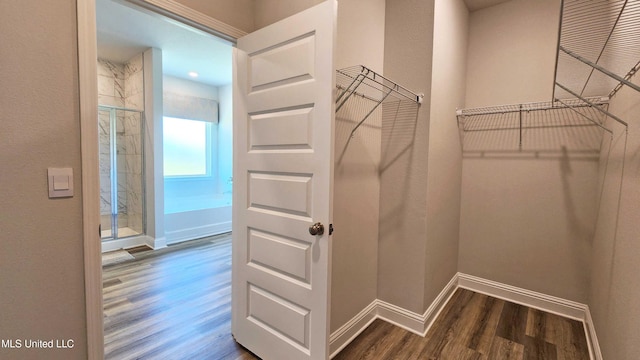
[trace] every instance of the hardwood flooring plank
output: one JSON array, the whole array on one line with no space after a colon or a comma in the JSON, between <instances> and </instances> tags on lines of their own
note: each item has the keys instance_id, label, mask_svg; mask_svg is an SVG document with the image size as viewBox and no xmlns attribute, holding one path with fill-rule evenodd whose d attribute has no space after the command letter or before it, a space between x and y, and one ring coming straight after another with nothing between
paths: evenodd
<instances>
[{"instance_id":1,"label":"hardwood flooring plank","mask_svg":"<svg viewBox=\"0 0 640 360\"><path fill-rule=\"evenodd\" d=\"M386 360L399 359L415 360L420 359L424 359L423 350L426 344L421 336L417 335L405 330L400 340L394 343L384 359Z\"/></svg>"},{"instance_id":2,"label":"hardwood flooring plank","mask_svg":"<svg viewBox=\"0 0 640 360\"><path fill-rule=\"evenodd\" d=\"M259 359L235 342L230 333L231 301L231 239L229 235L185 243L154 251L141 250L133 253L135 260L103 267L103 278L105 339L105 359L190 359L251 360ZM338 360L374 359L379 360L528 360L532 359L557 360L588 360L588 351L583 323L462 289L457 289L424 338L381 320L376 320L339 354L333 359Z\"/></svg>"},{"instance_id":3,"label":"hardwood flooring plank","mask_svg":"<svg viewBox=\"0 0 640 360\"><path fill-rule=\"evenodd\" d=\"M496 331L496 336L519 343L522 343L525 336L528 309L521 305L509 302L506 302L503 309Z\"/></svg>"},{"instance_id":4,"label":"hardwood flooring plank","mask_svg":"<svg viewBox=\"0 0 640 360\"><path fill-rule=\"evenodd\" d=\"M104 317L105 331L105 359L218 359L241 360L258 359L252 354L237 344L231 335L231 236L227 234L168 247L160 250L150 251L139 249L133 252L135 260L103 268Z\"/></svg>"},{"instance_id":5,"label":"hardwood flooring plank","mask_svg":"<svg viewBox=\"0 0 640 360\"><path fill-rule=\"evenodd\" d=\"M467 343L467 347L487 356L489 354L504 305L505 301L490 297L485 295L485 301L478 317L474 323L474 327L473 335Z\"/></svg>"},{"instance_id":6,"label":"hardwood flooring plank","mask_svg":"<svg viewBox=\"0 0 640 360\"><path fill-rule=\"evenodd\" d=\"M523 345L507 339L497 336L496 336L493 341L491 350L489 354L489 359L512 360L524 360L524 347Z\"/></svg>"},{"instance_id":7,"label":"hardwood flooring plank","mask_svg":"<svg viewBox=\"0 0 640 360\"><path fill-rule=\"evenodd\" d=\"M396 339L398 334L402 334L406 331L382 320L375 320L358 336L359 342L353 342L334 357L334 360L363 359L369 358L378 351L386 351L386 349L381 349L379 343L386 339Z\"/></svg>"},{"instance_id":8,"label":"hardwood flooring plank","mask_svg":"<svg viewBox=\"0 0 640 360\"><path fill-rule=\"evenodd\" d=\"M407 331L377 320L338 355L335 360L351 359L410 360L462 360L466 359L481 360L529 360L533 359L556 360L584 360L589 358L584 331L580 331L581 323L520 305L458 288L424 338ZM583 339L572 341L574 335ZM554 343L550 342L550 337L554 338ZM582 351L581 340L585 345Z\"/></svg>"}]
</instances>

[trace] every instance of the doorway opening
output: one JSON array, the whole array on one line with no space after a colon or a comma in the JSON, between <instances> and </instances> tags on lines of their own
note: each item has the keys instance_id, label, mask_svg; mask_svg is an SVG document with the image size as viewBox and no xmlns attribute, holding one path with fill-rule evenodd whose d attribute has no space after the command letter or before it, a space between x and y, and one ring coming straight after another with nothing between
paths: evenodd
<instances>
[{"instance_id":1,"label":"doorway opening","mask_svg":"<svg viewBox=\"0 0 640 360\"><path fill-rule=\"evenodd\" d=\"M97 47L100 160L100 203L103 252L146 245L154 248L231 231L232 157L232 66L232 43L129 4L112 0L96 0ZM153 101L163 104L160 111L147 111ZM125 110L137 117L126 115Z\"/></svg>"},{"instance_id":2,"label":"doorway opening","mask_svg":"<svg viewBox=\"0 0 640 360\"><path fill-rule=\"evenodd\" d=\"M122 1L112 0L95 0L96 10L98 97L99 114L106 119L99 124L100 162L102 252L118 251L130 256L111 262L103 268L104 338L106 359L136 354L141 356L159 351L158 341L171 341L193 335L194 329L175 334L176 324L164 319L182 319L187 312L199 309L203 312L188 315L210 327L209 321L220 322L220 333L232 341L227 345L237 350L230 334L230 285L232 197L232 43ZM155 345L145 343L148 331L161 327L163 334L153 334ZM139 115L137 122L118 112L126 111ZM135 234L124 228L135 224ZM131 278L146 279L137 285ZM211 286L199 286L204 280Z\"/></svg>"}]
</instances>

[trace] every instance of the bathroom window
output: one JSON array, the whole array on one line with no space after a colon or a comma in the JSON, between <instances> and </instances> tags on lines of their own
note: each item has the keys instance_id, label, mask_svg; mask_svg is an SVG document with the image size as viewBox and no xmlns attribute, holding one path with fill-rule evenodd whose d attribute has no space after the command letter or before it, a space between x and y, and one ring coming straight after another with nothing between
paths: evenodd
<instances>
[{"instance_id":1,"label":"bathroom window","mask_svg":"<svg viewBox=\"0 0 640 360\"><path fill-rule=\"evenodd\" d=\"M205 177L212 176L211 171L212 166L211 162L212 144L212 130L213 124L210 122L169 117L163 117L163 139L164 177Z\"/></svg>"}]
</instances>

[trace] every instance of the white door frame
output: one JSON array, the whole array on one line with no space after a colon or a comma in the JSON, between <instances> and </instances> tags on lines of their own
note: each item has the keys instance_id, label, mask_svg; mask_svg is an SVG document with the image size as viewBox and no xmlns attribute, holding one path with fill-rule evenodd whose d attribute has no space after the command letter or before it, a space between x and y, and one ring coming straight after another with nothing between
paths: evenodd
<instances>
[{"instance_id":1,"label":"white door frame","mask_svg":"<svg viewBox=\"0 0 640 360\"><path fill-rule=\"evenodd\" d=\"M101 241L99 231L100 220L99 211L100 190L99 185L99 158L97 108L98 104L97 77L97 50L96 9L95 0L76 0L77 23L79 90L82 179L83 233L85 287L85 295L87 338L87 359L104 359L103 307ZM183 23L200 30L235 43L237 38L246 35L246 32L196 11L172 0L125 0L129 3L137 5L153 12Z\"/></svg>"}]
</instances>

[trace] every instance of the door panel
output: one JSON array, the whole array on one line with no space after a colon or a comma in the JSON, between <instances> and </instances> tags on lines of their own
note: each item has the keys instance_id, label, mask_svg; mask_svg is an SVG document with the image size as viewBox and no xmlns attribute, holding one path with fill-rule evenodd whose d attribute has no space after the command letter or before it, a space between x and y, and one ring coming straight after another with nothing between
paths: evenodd
<instances>
[{"instance_id":1,"label":"door panel","mask_svg":"<svg viewBox=\"0 0 640 360\"><path fill-rule=\"evenodd\" d=\"M309 226L319 221L328 228L332 217L331 208L333 168L334 103L333 98L335 82L334 59L336 1L326 1L319 5L239 39L235 53L234 84L234 186L232 331L237 341L263 359L328 359L330 264L330 238L327 230L323 235L310 236Z\"/></svg>"}]
</instances>

